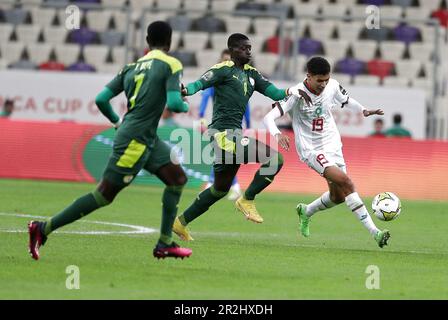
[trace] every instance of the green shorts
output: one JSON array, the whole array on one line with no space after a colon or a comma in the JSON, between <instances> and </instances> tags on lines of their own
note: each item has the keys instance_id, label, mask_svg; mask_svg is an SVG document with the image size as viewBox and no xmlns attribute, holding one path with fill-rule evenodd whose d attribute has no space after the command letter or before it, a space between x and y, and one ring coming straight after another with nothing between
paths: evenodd
<instances>
[{"instance_id":1,"label":"green shorts","mask_svg":"<svg viewBox=\"0 0 448 320\"><path fill-rule=\"evenodd\" d=\"M214 156L214 161L213 166L215 172L222 172L229 166L251 163L263 163L267 162L273 153L273 150L265 144L253 138L245 136L239 131L234 131L226 130L213 134L211 137L211 143L213 144Z\"/></svg>"},{"instance_id":2,"label":"green shorts","mask_svg":"<svg viewBox=\"0 0 448 320\"><path fill-rule=\"evenodd\" d=\"M113 152L105 169L103 174L103 178L119 186L128 186L142 169L154 174L161 167L172 162L171 157L171 147L157 137L156 136L153 146L151 147L134 139L116 139L114 142ZM173 154L173 161L176 157L174 153Z\"/></svg>"}]
</instances>

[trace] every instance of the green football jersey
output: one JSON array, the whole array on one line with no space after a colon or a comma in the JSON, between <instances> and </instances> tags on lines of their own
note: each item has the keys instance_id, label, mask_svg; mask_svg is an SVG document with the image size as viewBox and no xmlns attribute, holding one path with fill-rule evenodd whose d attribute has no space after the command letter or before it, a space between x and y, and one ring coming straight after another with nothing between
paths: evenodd
<instances>
[{"instance_id":1,"label":"green football jersey","mask_svg":"<svg viewBox=\"0 0 448 320\"><path fill-rule=\"evenodd\" d=\"M127 106L128 110L117 134L123 136L132 137L148 145L153 143L159 121L165 107L167 94L168 91L180 91L180 82L183 68L180 61L159 50L152 50L146 55L138 60L137 62L126 65L118 74L107 86L114 94L118 94L124 91L128 101Z\"/></svg>"},{"instance_id":2,"label":"green football jersey","mask_svg":"<svg viewBox=\"0 0 448 320\"><path fill-rule=\"evenodd\" d=\"M215 92L213 103L213 112L212 121L209 127L220 131L227 129L241 129L243 116L248 102L250 98L255 90L261 93L265 93L266 88L272 84L254 68L246 64L243 69L237 68L233 61L226 61L215 65L208 70L199 80L202 85L202 89L214 86Z\"/></svg>"}]
</instances>

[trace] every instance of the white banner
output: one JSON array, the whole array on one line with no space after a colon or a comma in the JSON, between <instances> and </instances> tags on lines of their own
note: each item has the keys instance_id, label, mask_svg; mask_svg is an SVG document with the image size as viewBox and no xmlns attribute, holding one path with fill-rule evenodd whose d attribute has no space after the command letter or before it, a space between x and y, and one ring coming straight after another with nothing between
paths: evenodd
<instances>
[{"instance_id":1,"label":"white banner","mask_svg":"<svg viewBox=\"0 0 448 320\"><path fill-rule=\"evenodd\" d=\"M95 97L111 79L114 75L60 72L39 72L6 70L0 72L0 104L3 105L5 99L10 98L15 100L15 109L10 119L23 119L53 121L74 121L82 123L108 124L108 120L103 117L95 105ZM403 119L402 125L408 129L416 139L424 139L426 118L425 94L422 90L375 87L352 87L342 84L352 97L368 108L382 108L385 112L384 120L386 128L392 125L393 114L400 113ZM365 118L360 115L354 114L347 110L342 109L334 114L341 134L347 136L367 136L373 129L374 117ZM262 118L271 108L272 100L256 92L250 100L251 112L251 123L253 128L263 128ZM188 114L178 114L174 118L179 125L191 127L194 120L198 119L198 110L202 94L199 93L188 98L191 108ZM123 115L126 110L126 100L123 93L112 100L113 107L118 114ZM280 81L275 81L276 87L285 88L296 84ZM211 120L212 108L210 99L207 111L207 118ZM289 119L279 119L279 123L287 123ZM184 79L185 84L196 79Z\"/></svg>"}]
</instances>

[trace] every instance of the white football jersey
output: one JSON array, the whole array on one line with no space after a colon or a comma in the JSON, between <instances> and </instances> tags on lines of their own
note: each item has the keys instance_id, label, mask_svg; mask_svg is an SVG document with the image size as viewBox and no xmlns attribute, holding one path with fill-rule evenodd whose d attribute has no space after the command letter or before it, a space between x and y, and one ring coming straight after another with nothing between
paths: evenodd
<instances>
[{"instance_id":1,"label":"white football jersey","mask_svg":"<svg viewBox=\"0 0 448 320\"><path fill-rule=\"evenodd\" d=\"M306 160L312 152L320 151L325 152L338 152L342 146L341 138L331 111L334 108L341 108L348 103L349 98L347 93L343 87L334 79L330 79L324 90L320 95L316 95L306 88L305 83L299 83L290 90L294 93L288 99L280 104L283 112L288 112L292 119L293 128L295 135L295 140L297 151L302 161ZM311 99L312 103L309 107L304 99L299 96L298 89L305 91Z\"/></svg>"}]
</instances>

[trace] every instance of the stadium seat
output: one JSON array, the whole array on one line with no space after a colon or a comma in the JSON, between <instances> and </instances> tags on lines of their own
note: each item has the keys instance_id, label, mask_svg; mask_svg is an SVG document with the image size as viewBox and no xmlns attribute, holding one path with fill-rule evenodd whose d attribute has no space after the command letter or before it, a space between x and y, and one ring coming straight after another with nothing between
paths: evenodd
<instances>
[{"instance_id":1,"label":"stadium seat","mask_svg":"<svg viewBox=\"0 0 448 320\"><path fill-rule=\"evenodd\" d=\"M414 1L415 0L391 0L391 2L393 5L400 6L404 8L410 7Z\"/></svg>"},{"instance_id":2,"label":"stadium seat","mask_svg":"<svg viewBox=\"0 0 448 320\"><path fill-rule=\"evenodd\" d=\"M273 75L279 61L278 55L270 53L259 53L254 56L255 66L261 73L267 76L269 76Z\"/></svg>"},{"instance_id":3,"label":"stadium seat","mask_svg":"<svg viewBox=\"0 0 448 320\"><path fill-rule=\"evenodd\" d=\"M108 31L101 32L99 35L100 39L100 43L106 45L110 47L116 46L120 46L124 44L124 38L125 34L123 32L112 30L106 30Z\"/></svg>"},{"instance_id":4,"label":"stadium seat","mask_svg":"<svg viewBox=\"0 0 448 320\"><path fill-rule=\"evenodd\" d=\"M196 52L196 58L198 63L198 67L202 70L204 71L214 65L218 63L221 55L222 50L200 50Z\"/></svg>"},{"instance_id":5,"label":"stadium seat","mask_svg":"<svg viewBox=\"0 0 448 320\"><path fill-rule=\"evenodd\" d=\"M170 50L177 50L179 46L179 43L181 39L182 33L178 31L173 31L172 33L172 37L171 46Z\"/></svg>"},{"instance_id":6,"label":"stadium seat","mask_svg":"<svg viewBox=\"0 0 448 320\"><path fill-rule=\"evenodd\" d=\"M310 33L312 38L320 41L323 42L331 38L335 27L334 22L330 20L326 20L324 21L311 21L309 24Z\"/></svg>"},{"instance_id":7,"label":"stadium seat","mask_svg":"<svg viewBox=\"0 0 448 320\"><path fill-rule=\"evenodd\" d=\"M121 65L113 63L101 63L103 64L99 64L95 65L97 72L101 73L114 75L118 73L122 67Z\"/></svg>"},{"instance_id":8,"label":"stadium seat","mask_svg":"<svg viewBox=\"0 0 448 320\"><path fill-rule=\"evenodd\" d=\"M15 24L22 24L26 23L27 19L28 19L29 13L27 10L20 8L12 8L3 12L5 21L8 23Z\"/></svg>"},{"instance_id":9,"label":"stadium seat","mask_svg":"<svg viewBox=\"0 0 448 320\"><path fill-rule=\"evenodd\" d=\"M292 0L291 5L293 5L294 11L296 16L301 15L313 16L317 16L318 14L319 8L319 4L315 2L300 3L297 1L293 1Z\"/></svg>"},{"instance_id":10,"label":"stadium seat","mask_svg":"<svg viewBox=\"0 0 448 320\"><path fill-rule=\"evenodd\" d=\"M10 24L0 24L0 43L5 43L9 41L12 34L13 33L14 25Z\"/></svg>"},{"instance_id":11,"label":"stadium seat","mask_svg":"<svg viewBox=\"0 0 448 320\"><path fill-rule=\"evenodd\" d=\"M222 17L226 23L226 25L227 33L230 34L238 32L241 33L247 33L250 25L251 24L251 20L250 18L241 16L242 17L238 17L226 15Z\"/></svg>"},{"instance_id":12,"label":"stadium seat","mask_svg":"<svg viewBox=\"0 0 448 320\"><path fill-rule=\"evenodd\" d=\"M236 5L236 2L239 0L214 0L210 2L211 6L211 10L212 12L216 12L220 15L222 15L222 13L229 13L233 12Z\"/></svg>"},{"instance_id":13,"label":"stadium seat","mask_svg":"<svg viewBox=\"0 0 448 320\"><path fill-rule=\"evenodd\" d=\"M206 47L209 37L209 33L205 32L185 32L183 36L183 48L190 51L204 50Z\"/></svg>"},{"instance_id":14,"label":"stadium seat","mask_svg":"<svg viewBox=\"0 0 448 320\"><path fill-rule=\"evenodd\" d=\"M388 87L408 87L410 83L410 80L407 78L391 76L387 77L385 77L382 82L383 86Z\"/></svg>"},{"instance_id":15,"label":"stadium seat","mask_svg":"<svg viewBox=\"0 0 448 320\"><path fill-rule=\"evenodd\" d=\"M418 6L420 7L407 7L404 12L405 12L405 17L409 19L425 19L430 17L431 13L431 9L423 6Z\"/></svg>"},{"instance_id":16,"label":"stadium seat","mask_svg":"<svg viewBox=\"0 0 448 320\"><path fill-rule=\"evenodd\" d=\"M270 36L275 34L279 24L279 20L276 18L258 18L254 19L253 24L255 29L255 33L258 35L263 35L266 37Z\"/></svg>"},{"instance_id":17,"label":"stadium seat","mask_svg":"<svg viewBox=\"0 0 448 320\"><path fill-rule=\"evenodd\" d=\"M384 59L394 62L401 60L403 57L406 47L405 43L396 41L384 41L379 43L379 45L381 53L381 57Z\"/></svg>"},{"instance_id":18,"label":"stadium seat","mask_svg":"<svg viewBox=\"0 0 448 320\"><path fill-rule=\"evenodd\" d=\"M185 66L183 70L183 78L187 79L188 80L194 81L200 78L204 72L205 71L195 67Z\"/></svg>"},{"instance_id":19,"label":"stadium seat","mask_svg":"<svg viewBox=\"0 0 448 320\"><path fill-rule=\"evenodd\" d=\"M442 0L422 0L424 1L419 1L420 5L420 7L424 8L428 8L429 10L433 11L439 8Z\"/></svg>"},{"instance_id":20,"label":"stadium seat","mask_svg":"<svg viewBox=\"0 0 448 320\"><path fill-rule=\"evenodd\" d=\"M127 0L107 0L107 4L111 6L123 7L126 3Z\"/></svg>"},{"instance_id":21,"label":"stadium seat","mask_svg":"<svg viewBox=\"0 0 448 320\"><path fill-rule=\"evenodd\" d=\"M397 75L404 78L413 79L417 77L420 70L422 66L421 62L417 60L399 60L395 62L396 67Z\"/></svg>"},{"instance_id":22,"label":"stadium seat","mask_svg":"<svg viewBox=\"0 0 448 320\"><path fill-rule=\"evenodd\" d=\"M227 48L227 41L229 36L226 32L226 34L216 33L212 33L211 36L211 42L213 50L221 51L226 48Z\"/></svg>"},{"instance_id":23,"label":"stadium seat","mask_svg":"<svg viewBox=\"0 0 448 320\"><path fill-rule=\"evenodd\" d=\"M109 47L104 45L88 45L83 48L84 61L89 64L96 66L105 63L106 61L107 56L109 52Z\"/></svg>"},{"instance_id":24,"label":"stadium seat","mask_svg":"<svg viewBox=\"0 0 448 320\"><path fill-rule=\"evenodd\" d=\"M55 18L56 13L56 9L54 8L50 8L32 7L30 10L31 15L33 23L33 24L37 24L41 26L51 26Z\"/></svg>"},{"instance_id":25,"label":"stadium seat","mask_svg":"<svg viewBox=\"0 0 448 320\"><path fill-rule=\"evenodd\" d=\"M89 10L86 14L87 24L90 29L101 32L106 31L107 27L108 29L109 22L112 16L112 12L109 10Z\"/></svg>"},{"instance_id":26,"label":"stadium seat","mask_svg":"<svg viewBox=\"0 0 448 320\"><path fill-rule=\"evenodd\" d=\"M331 77L339 82L343 87L351 85L352 79L352 78L350 75L337 73L333 73Z\"/></svg>"},{"instance_id":27,"label":"stadium seat","mask_svg":"<svg viewBox=\"0 0 448 320\"><path fill-rule=\"evenodd\" d=\"M25 44L20 42L7 42L1 44L2 57L7 63L8 64L18 61L20 59L25 48Z\"/></svg>"},{"instance_id":28,"label":"stadium seat","mask_svg":"<svg viewBox=\"0 0 448 320\"><path fill-rule=\"evenodd\" d=\"M80 54L80 46L76 44L56 44L54 47L57 58L57 60L66 65L70 65L78 60L78 58Z\"/></svg>"},{"instance_id":29,"label":"stadium seat","mask_svg":"<svg viewBox=\"0 0 448 320\"><path fill-rule=\"evenodd\" d=\"M207 11L208 5L208 0L184 0L184 9L189 10L200 10L198 11L203 12Z\"/></svg>"},{"instance_id":30,"label":"stadium seat","mask_svg":"<svg viewBox=\"0 0 448 320\"><path fill-rule=\"evenodd\" d=\"M192 29L192 24L193 22L191 17L187 15L183 14L181 15L174 15L168 18L167 21L171 26L173 30L184 32L188 31Z\"/></svg>"},{"instance_id":31,"label":"stadium seat","mask_svg":"<svg viewBox=\"0 0 448 320\"><path fill-rule=\"evenodd\" d=\"M329 15L333 16L344 17L346 14L348 10L348 8L345 3L330 3L323 6L322 7L322 13L325 15Z\"/></svg>"},{"instance_id":32,"label":"stadium seat","mask_svg":"<svg viewBox=\"0 0 448 320\"><path fill-rule=\"evenodd\" d=\"M431 43L427 43L423 42L425 43L411 43L409 46L410 55L411 59L413 59L423 61L430 61L432 57L434 46L435 45Z\"/></svg>"},{"instance_id":33,"label":"stadium seat","mask_svg":"<svg viewBox=\"0 0 448 320\"><path fill-rule=\"evenodd\" d=\"M197 31L202 31L211 33L220 32L226 32L226 25L224 21L220 18L216 16L210 14L208 15L199 17L193 21L193 29Z\"/></svg>"},{"instance_id":34,"label":"stadium seat","mask_svg":"<svg viewBox=\"0 0 448 320\"><path fill-rule=\"evenodd\" d=\"M130 17L131 21L128 22L128 20L127 13L123 11L112 11L112 17L115 24L115 30L122 32L126 32L127 28L129 27L132 32L133 27L132 20L132 16ZM165 14L161 20L165 20Z\"/></svg>"},{"instance_id":35,"label":"stadium seat","mask_svg":"<svg viewBox=\"0 0 448 320\"><path fill-rule=\"evenodd\" d=\"M390 27L396 25L396 21L387 21L386 19L390 18L393 19L398 19L402 18L404 9L400 6L390 5L385 5L387 6L383 6L380 8L381 22L382 27L386 26Z\"/></svg>"},{"instance_id":36,"label":"stadium seat","mask_svg":"<svg viewBox=\"0 0 448 320\"><path fill-rule=\"evenodd\" d=\"M53 26L43 27L43 33L45 41L52 44L60 44L65 43L65 42L67 38L67 34L68 32L66 28Z\"/></svg>"},{"instance_id":37,"label":"stadium seat","mask_svg":"<svg viewBox=\"0 0 448 320\"><path fill-rule=\"evenodd\" d=\"M380 83L380 78L376 76L368 75L359 75L355 77L354 78L354 83L355 85L364 86L378 86Z\"/></svg>"},{"instance_id":38,"label":"stadium seat","mask_svg":"<svg viewBox=\"0 0 448 320\"><path fill-rule=\"evenodd\" d=\"M354 42L358 40L362 29L362 28L366 27L361 23L356 21L350 22L343 22L337 21L339 22L335 22L336 27L338 36L339 39L348 40L346 41Z\"/></svg>"},{"instance_id":39,"label":"stadium seat","mask_svg":"<svg viewBox=\"0 0 448 320\"><path fill-rule=\"evenodd\" d=\"M181 0L157 0L157 9L168 10L175 10L180 9L181 4Z\"/></svg>"},{"instance_id":40,"label":"stadium seat","mask_svg":"<svg viewBox=\"0 0 448 320\"><path fill-rule=\"evenodd\" d=\"M113 47L112 50L112 57L113 61L116 65L123 66L129 61L127 61L125 60L126 54L126 48L124 47ZM131 54L130 53L128 59L132 58L131 57Z\"/></svg>"},{"instance_id":41,"label":"stadium seat","mask_svg":"<svg viewBox=\"0 0 448 320\"><path fill-rule=\"evenodd\" d=\"M34 24L25 24L20 25L17 25L15 31L19 41L26 43L33 43L37 42L41 31L41 26Z\"/></svg>"},{"instance_id":42,"label":"stadium seat","mask_svg":"<svg viewBox=\"0 0 448 320\"><path fill-rule=\"evenodd\" d=\"M339 73L348 74L346 75L354 76L367 73L366 72L366 65L364 61L356 59L352 57L347 57L337 61L334 68L334 72Z\"/></svg>"},{"instance_id":43,"label":"stadium seat","mask_svg":"<svg viewBox=\"0 0 448 320\"><path fill-rule=\"evenodd\" d=\"M40 64L49 60L49 57L51 52L53 48L51 44L47 43L31 43L26 45L28 53L29 53L29 59L33 62L37 64Z\"/></svg>"},{"instance_id":44,"label":"stadium seat","mask_svg":"<svg viewBox=\"0 0 448 320\"><path fill-rule=\"evenodd\" d=\"M184 67L196 67L197 65L197 61L195 57L195 53L192 51L180 50L175 51L171 52L171 55L179 60L180 60Z\"/></svg>"},{"instance_id":45,"label":"stadium seat","mask_svg":"<svg viewBox=\"0 0 448 320\"><path fill-rule=\"evenodd\" d=\"M144 10L142 9L150 8L154 8L155 1L153 0L148 0L144 1L140 0L129 0L129 2L134 12L141 12Z\"/></svg>"},{"instance_id":46,"label":"stadium seat","mask_svg":"<svg viewBox=\"0 0 448 320\"><path fill-rule=\"evenodd\" d=\"M339 39L341 40L327 40L323 42L324 50L325 54L329 56L334 58L335 60L339 60L346 56L347 51L349 44L349 42L343 39Z\"/></svg>"},{"instance_id":47,"label":"stadium seat","mask_svg":"<svg viewBox=\"0 0 448 320\"><path fill-rule=\"evenodd\" d=\"M377 48L377 42L373 40L362 40L364 41L359 41L355 43L351 46L353 51L354 57L361 60L366 61L373 59L375 55Z\"/></svg>"},{"instance_id":48,"label":"stadium seat","mask_svg":"<svg viewBox=\"0 0 448 320\"><path fill-rule=\"evenodd\" d=\"M318 55L323 53L323 49L322 42L319 42L321 41L310 38L301 38L299 41L299 47L298 49L300 54L303 54L309 57L314 55Z\"/></svg>"}]
</instances>

